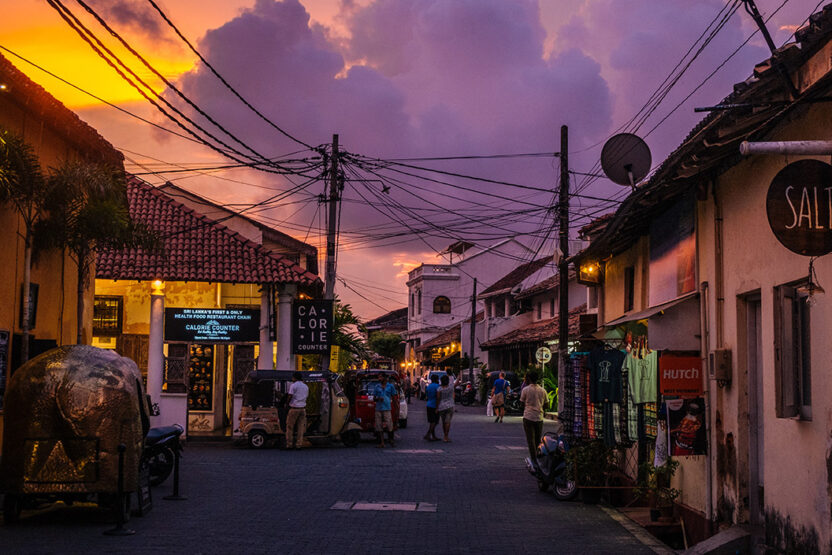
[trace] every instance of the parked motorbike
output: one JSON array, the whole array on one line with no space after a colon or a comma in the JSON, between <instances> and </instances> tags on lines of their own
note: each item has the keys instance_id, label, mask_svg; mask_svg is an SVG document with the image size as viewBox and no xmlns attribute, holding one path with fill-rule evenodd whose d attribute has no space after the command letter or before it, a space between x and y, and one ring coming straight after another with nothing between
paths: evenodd
<instances>
[{"instance_id":1,"label":"parked motorbike","mask_svg":"<svg viewBox=\"0 0 832 555\"><path fill-rule=\"evenodd\" d=\"M475 392L474 388L470 382L466 382L457 387L458 393L458 397L457 402L464 406L469 406L474 402L475 398Z\"/></svg>"},{"instance_id":2,"label":"parked motorbike","mask_svg":"<svg viewBox=\"0 0 832 555\"><path fill-rule=\"evenodd\" d=\"M551 488L556 498L561 501L567 501L576 497L578 490L576 482L568 478L568 466L566 457L569 447L565 435L556 436L550 433L546 433L539 444L534 461L529 456L525 459L528 471L537 479L539 491L546 492Z\"/></svg>"},{"instance_id":3,"label":"parked motorbike","mask_svg":"<svg viewBox=\"0 0 832 555\"><path fill-rule=\"evenodd\" d=\"M505 394L505 399L504 403L506 414L511 414L515 415L523 413L523 405L520 400L521 389L519 388L508 389Z\"/></svg>"},{"instance_id":4,"label":"parked motorbike","mask_svg":"<svg viewBox=\"0 0 832 555\"><path fill-rule=\"evenodd\" d=\"M183 447L180 437L184 430L181 425L176 425L153 428L149 430L145 438L145 444L142 456L142 464L146 466L149 473L151 486L158 486L166 480L173 470L176 453L181 453Z\"/></svg>"}]
</instances>

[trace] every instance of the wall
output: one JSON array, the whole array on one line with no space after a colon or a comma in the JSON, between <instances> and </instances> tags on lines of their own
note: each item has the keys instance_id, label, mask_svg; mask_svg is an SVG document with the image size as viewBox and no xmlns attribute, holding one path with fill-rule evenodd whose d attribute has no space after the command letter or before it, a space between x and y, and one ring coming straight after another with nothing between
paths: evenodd
<instances>
[{"instance_id":1,"label":"wall","mask_svg":"<svg viewBox=\"0 0 832 555\"><path fill-rule=\"evenodd\" d=\"M774 175L788 163L800 158L793 156L753 156L744 160L717 180L716 191L724 217L724 286L725 306L720 319L724 322L724 346L731 349L734 361L746 360L736 338L745 335L738 317L738 296L757 291L761 294L762 316L763 436L764 450L763 473L768 542L778 548L791 551L799 549L828 552L832 536L830 529L830 508L832 485L829 431L832 427L832 385L825 361L832 359L832 344L828 340L828 331L832 325L832 301L829 294L819 296L817 305L811 309L812 421L775 418L774 287L807 276L808 258L787 251L777 240L768 227L765 205L766 192ZM748 388L746 368L734 364L732 383L724 388L714 387L715 495L720 516L730 521L741 522L747 519L748 445ZM826 104L815 104L765 140L829 139L829 130L832 126L832 111ZM715 288L717 276L714 267L716 258L712 241L702 255L713 259L707 267L700 267L701 276ZM709 318L711 322L710 349L717 347L717 327L720 320L714 294L710 294ZM821 284L832 276L832 260L823 256L816 261L816 270ZM700 214L703 226L713 227L714 201L712 195Z\"/></svg>"},{"instance_id":2,"label":"wall","mask_svg":"<svg viewBox=\"0 0 832 555\"><path fill-rule=\"evenodd\" d=\"M599 317L599 323L616 319L625 313L624 284L624 272L626 267L633 266L635 270L635 290L633 311L639 311L647 308L647 287L648 247L649 241L646 236L640 238L633 246L608 260L605 265L604 272L603 312Z\"/></svg>"}]
</instances>

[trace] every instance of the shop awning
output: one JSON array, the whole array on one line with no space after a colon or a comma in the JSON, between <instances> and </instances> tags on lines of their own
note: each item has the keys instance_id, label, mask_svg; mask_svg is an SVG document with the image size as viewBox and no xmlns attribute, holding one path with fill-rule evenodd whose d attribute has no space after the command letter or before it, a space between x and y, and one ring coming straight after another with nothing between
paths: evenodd
<instances>
[{"instance_id":1,"label":"shop awning","mask_svg":"<svg viewBox=\"0 0 832 555\"><path fill-rule=\"evenodd\" d=\"M642 311L632 313L628 313L603 325L608 328L615 327L628 322L632 322L649 318L660 314L672 307L689 300L698 297L698 292L694 291L667 302L663 303Z\"/></svg>"}]
</instances>

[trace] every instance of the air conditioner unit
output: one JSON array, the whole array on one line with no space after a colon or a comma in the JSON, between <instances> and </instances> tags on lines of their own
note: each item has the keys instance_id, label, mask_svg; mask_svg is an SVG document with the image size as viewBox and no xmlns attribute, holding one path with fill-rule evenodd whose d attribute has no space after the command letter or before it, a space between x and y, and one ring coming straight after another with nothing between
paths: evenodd
<instances>
[{"instance_id":1,"label":"air conditioner unit","mask_svg":"<svg viewBox=\"0 0 832 555\"><path fill-rule=\"evenodd\" d=\"M723 383L730 382L732 378L732 357L730 349L715 349L709 353L709 378Z\"/></svg>"}]
</instances>

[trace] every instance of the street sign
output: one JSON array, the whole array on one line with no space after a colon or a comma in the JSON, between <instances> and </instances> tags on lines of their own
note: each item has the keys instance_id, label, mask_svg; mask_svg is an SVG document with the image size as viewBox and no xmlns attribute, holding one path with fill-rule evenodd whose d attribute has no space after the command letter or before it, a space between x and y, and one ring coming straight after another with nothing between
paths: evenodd
<instances>
[{"instance_id":1,"label":"street sign","mask_svg":"<svg viewBox=\"0 0 832 555\"><path fill-rule=\"evenodd\" d=\"M551 350L547 347L544 346L537 349L536 354L536 359L539 363L544 364L548 363L551 360L552 356Z\"/></svg>"},{"instance_id":2,"label":"street sign","mask_svg":"<svg viewBox=\"0 0 832 555\"><path fill-rule=\"evenodd\" d=\"M292 316L292 354L311 354L328 353L332 340L333 314L333 300L303 300L297 299L293 301Z\"/></svg>"},{"instance_id":3,"label":"street sign","mask_svg":"<svg viewBox=\"0 0 832 555\"><path fill-rule=\"evenodd\" d=\"M832 251L832 166L824 162L806 159L789 164L778 173L771 182L767 195L766 208L770 228L780 243L793 252L806 256L821 256Z\"/></svg>"},{"instance_id":4,"label":"street sign","mask_svg":"<svg viewBox=\"0 0 832 555\"><path fill-rule=\"evenodd\" d=\"M164 337L166 341L200 342L207 343L258 342L259 335L260 309L165 308L164 325Z\"/></svg>"}]
</instances>

